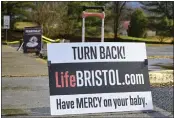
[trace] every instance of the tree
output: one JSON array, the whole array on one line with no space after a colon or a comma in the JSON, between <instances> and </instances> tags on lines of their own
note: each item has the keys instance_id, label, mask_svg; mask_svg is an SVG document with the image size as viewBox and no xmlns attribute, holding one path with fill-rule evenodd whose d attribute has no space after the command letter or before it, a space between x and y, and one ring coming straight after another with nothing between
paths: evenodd
<instances>
[{"instance_id":1,"label":"tree","mask_svg":"<svg viewBox=\"0 0 174 118\"><path fill-rule=\"evenodd\" d=\"M83 11L83 7L81 6L103 6L104 4L104 2L74 2L70 1L72 2L36 2L35 7L36 9L33 11L31 13L30 19L38 24L43 27L44 33L47 36L55 37L57 34L57 36L61 35L62 36L66 35L70 36L74 35L77 36L81 35L82 25L82 19L81 15ZM99 28L101 24L101 20L95 17L91 17L87 18L85 23L86 27L86 36L94 36L96 37L101 31ZM94 13L95 11L96 10L92 10ZM91 11L91 10L87 10L87 11Z\"/></svg>"},{"instance_id":2,"label":"tree","mask_svg":"<svg viewBox=\"0 0 174 118\"><path fill-rule=\"evenodd\" d=\"M174 3L169 1L153 1L149 2L145 1L146 2L139 2L142 4L142 8L150 14L150 18L155 19L156 19L156 20L160 18L167 17L168 19L172 19L173 15L173 12L172 14L174 6L173 5Z\"/></svg>"},{"instance_id":3,"label":"tree","mask_svg":"<svg viewBox=\"0 0 174 118\"><path fill-rule=\"evenodd\" d=\"M74 29L78 29L77 30L75 34L78 34L79 32L79 28L81 31L81 24L82 20L81 16L82 10L82 6L106 6L105 13L106 14L105 21L105 32L107 32L107 29L110 30L110 27L112 27L114 31L115 37L116 40L117 36L120 21L122 16L124 15L123 12L125 10L126 6L126 2L121 2L117 1L113 2L103 2L99 1L101 2L69 2L69 7L68 5L69 11L69 18L73 21L74 21ZM91 17L92 18L88 18L85 23L86 27L86 34L89 36L95 36L99 35L101 31L100 30L99 26L101 25L101 20L97 18ZM91 10L94 11L96 10ZM89 11L91 11L90 9ZM74 18L75 20L73 20Z\"/></svg>"},{"instance_id":4,"label":"tree","mask_svg":"<svg viewBox=\"0 0 174 118\"><path fill-rule=\"evenodd\" d=\"M45 35L49 37L56 37L60 35L61 34L65 34L69 31L67 30L69 26L67 24L68 21L67 16L67 4L63 2L36 2L35 5L35 9L31 12L30 17L30 19L34 22L35 22L42 27L44 35Z\"/></svg>"},{"instance_id":5,"label":"tree","mask_svg":"<svg viewBox=\"0 0 174 118\"><path fill-rule=\"evenodd\" d=\"M117 39L117 35L120 21L120 19L124 9L125 9L126 3L127 2L115 1L113 2L111 2L110 7L110 9L112 12L110 17L113 18L114 24L113 22L114 26L113 24L114 36L115 41Z\"/></svg>"},{"instance_id":6,"label":"tree","mask_svg":"<svg viewBox=\"0 0 174 118\"><path fill-rule=\"evenodd\" d=\"M81 35L82 22L82 18L81 16L83 11L83 7L81 6L106 6L104 5L108 2L78 2L70 1L72 2L68 2L68 17L70 22L73 26L73 29L70 31L74 32L72 33L76 35ZM94 37L98 36L101 32L100 28L99 28L101 24L101 20L98 18L94 17L90 17L88 18L87 18L85 22L86 30L85 34L87 34L84 36L94 36ZM88 10L86 11L93 12L99 12L99 10Z\"/></svg>"},{"instance_id":7,"label":"tree","mask_svg":"<svg viewBox=\"0 0 174 118\"><path fill-rule=\"evenodd\" d=\"M148 21L143 11L139 9L135 10L131 16L130 26L129 27L128 31L128 35L134 37L143 37L144 34L146 30Z\"/></svg>"},{"instance_id":8,"label":"tree","mask_svg":"<svg viewBox=\"0 0 174 118\"><path fill-rule=\"evenodd\" d=\"M174 24L174 23L171 22L174 22L174 2L170 1L157 1L149 2L145 1L147 2L139 2L143 5L142 7L148 14L148 18L150 19L151 23L148 25L155 29L159 32L161 32L161 29L159 29L160 24L161 26L162 19L164 22L164 19L168 19L171 23L169 24ZM174 27L173 25L169 25L167 29L162 29L164 30L163 33L167 30L169 29L170 34L169 34L166 32L169 36L173 35L174 37L174 33L171 32L174 32Z\"/></svg>"},{"instance_id":9,"label":"tree","mask_svg":"<svg viewBox=\"0 0 174 118\"><path fill-rule=\"evenodd\" d=\"M171 29L173 25L172 21L170 20L166 17L164 17L164 19L163 17L159 23L160 25L157 26L158 32L157 30L157 34L159 37L158 38L160 42L164 42L165 41L165 37L170 36L171 36L172 32L171 33L172 30Z\"/></svg>"},{"instance_id":10,"label":"tree","mask_svg":"<svg viewBox=\"0 0 174 118\"><path fill-rule=\"evenodd\" d=\"M1 10L2 15L1 13L2 16L5 15L10 15L11 21L11 25L12 29L13 29L15 21L18 21L27 20L27 18L29 14L29 10L33 9L34 7L33 2L25 2L21 1L23 2L19 1L21 2L17 1L19 2L6 1L2 1L1 3L1 7L2 11ZM3 21L3 16L2 18L1 16L1 21Z\"/></svg>"}]
</instances>

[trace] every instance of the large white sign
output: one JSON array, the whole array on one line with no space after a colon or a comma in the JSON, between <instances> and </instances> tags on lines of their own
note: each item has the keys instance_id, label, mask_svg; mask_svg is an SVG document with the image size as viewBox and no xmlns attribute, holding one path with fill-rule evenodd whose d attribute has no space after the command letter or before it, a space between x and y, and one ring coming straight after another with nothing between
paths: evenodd
<instances>
[{"instance_id":1,"label":"large white sign","mask_svg":"<svg viewBox=\"0 0 174 118\"><path fill-rule=\"evenodd\" d=\"M112 112L116 112L144 110L153 110L152 98L148 73L148 69L145 43L102 43L96 42L94 43L59 43L47 44L48 60L50 96L50 101L51 115L59 115L76 114L93 113Z\"/></svg>"},{"instance_id":2,"label":"large white sign","mask_svg":"<svg viewBox=\"0 0 174 118\"><path fill-rule=\"evenodd\" d=\"M144 61L144 59L147 59L146 51L146 47L145 43L117 43L104 43L97 42L93 43L58 43L48 44L48 60L49 60L53 63L74 63L93 62L125 62L140 61Z\"/></svg>"},{"instance_id":3,"label":"large white sign","mask_svg":"<svg viewBox=\"0 0 174 118\"><path fill-rule=\"evenodd\" d=\"M146 91L148 92L130 92L114 93L110 93L94 94L90 94L70 95L66 95L54 96L50 96L51 112L52 115L56 115L75 114L93 113L112 112L132 111L138 111L149 110L153 110L152 101L151 91Z\"/></svg>"},{"instance_id":4,"label":"large white sign","mask_svg":"<svg viewBox=\"0 0 174 118\"><path fill-rule=\"evenodd\" d=\"M4 17L4 29L10 29L10 16L6 15Z\"/></svg>"}]
</instances>

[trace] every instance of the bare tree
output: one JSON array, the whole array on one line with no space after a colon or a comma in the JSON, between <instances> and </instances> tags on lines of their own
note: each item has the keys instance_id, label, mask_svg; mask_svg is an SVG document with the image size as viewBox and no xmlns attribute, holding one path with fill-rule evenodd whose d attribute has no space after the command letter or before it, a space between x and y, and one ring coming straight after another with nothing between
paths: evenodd
<instances>
[{"instance_id":1,"label":"bare tree","mask_svg":"<svg viewBox=\"0 0 174 118\"><path fill-rule=\"evenodd\" d=\"M38 23L43 29L44 36L45 35L49 37L57 37L58 35L67 33L67 29L71 26L68 24L67 23L67 6L66 2L36 2L36 6L35 10L31 12L31 17L32 21Z\"/></svg>"},{"instance_id":2,"label":"bare tree","mask_svg":"<svg viewBox=\"0 0 174 118\"><path fill-rule=\"evenodd\" d=\"M112 16L114 21L114 29L113 27L114 31L114 39L116 40L117 39L117 35L119 26L120 19L123 11L125 9L126 3L127 2L115 1L111 3Z\"/></svg>"}]
</instances>

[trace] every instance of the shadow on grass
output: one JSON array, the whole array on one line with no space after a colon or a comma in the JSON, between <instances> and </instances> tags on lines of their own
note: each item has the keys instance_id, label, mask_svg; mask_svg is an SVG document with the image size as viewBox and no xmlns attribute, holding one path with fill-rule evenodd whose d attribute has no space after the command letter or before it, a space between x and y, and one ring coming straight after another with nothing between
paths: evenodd
<instances>
[{"instance_id":1,"label":"shadow on grass","mask_svg":"<svg viewBox=\"0 0 174 118\"><path fill-rule=\"evenodd\" d=\"M151 66L157 66L163 68L161 69L174 70L174 65L172 64L168 65L170 64L163 65L159 64L155 64Z\"/></svg>"}]
</instances>

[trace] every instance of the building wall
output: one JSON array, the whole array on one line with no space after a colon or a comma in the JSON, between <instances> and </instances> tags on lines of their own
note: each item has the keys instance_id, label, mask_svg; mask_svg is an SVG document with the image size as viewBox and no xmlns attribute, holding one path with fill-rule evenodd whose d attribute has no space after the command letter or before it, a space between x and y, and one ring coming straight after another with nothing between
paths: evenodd
<instances>
[{"instance_id":1,"label":"building wall","mask_svg":"<svg viewBox=\"0 0 174 118\"><path fill-rule=\"evenodd\" d=\"M145 33L147 33L147 36L156 36L156 31L149 30Z\"/></svg>"}]
</instances>

